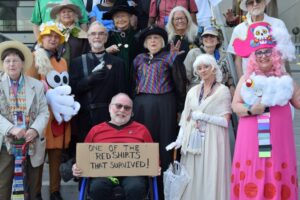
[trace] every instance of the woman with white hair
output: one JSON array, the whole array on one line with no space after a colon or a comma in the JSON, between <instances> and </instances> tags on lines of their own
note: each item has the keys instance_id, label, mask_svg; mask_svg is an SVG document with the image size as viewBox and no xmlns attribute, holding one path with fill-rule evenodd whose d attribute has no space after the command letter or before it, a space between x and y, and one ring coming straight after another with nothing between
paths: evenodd
<instances>
[{"instance_id":1,"label":"woman with white hair","mask_svg":"<svg viewBox=\"0 0 300 200\"><path fill-rule=\"evenodd\" d=\"M166 26L166 30L168 34L168 42L175 44L180 41L180 50L185 52L177 56L173 64L172 77L176 86L176 92L175 90L176 97L179 101L177 111L181 112L183 108L186 95L186 88L188 81L186 77L185 67L184 67L183 63L189 50L196 47L195 42L195 37L196 39L198 29L196 24L192 20L191 15L188 10L181 6L177 6L172 9L169 15L169 19Z\"/></svg>"},{"instance_id":2,"label":"woman with white hair","mask_svg":"<svg viewBox=\"0 0 300 200\"><path fill-rule=\"evenodd\" d=\"M177 149L181 147L181 162L186 169L191 179L181 199L184 200L196 199L223 200L229 200L230 182L230 170L231 164L229 139L228 130L228 122L230 118L231 110L231 97L229 89L221 83L222 79L222 73L213 56L206 54L202 54L197 57L193 65L195 75L201 78L201 83L190 89L187 95L184 108L179 125L180 125L180 130L176 141L167 146L167 151L173 148Z\"/></svg>"}]
</instances>

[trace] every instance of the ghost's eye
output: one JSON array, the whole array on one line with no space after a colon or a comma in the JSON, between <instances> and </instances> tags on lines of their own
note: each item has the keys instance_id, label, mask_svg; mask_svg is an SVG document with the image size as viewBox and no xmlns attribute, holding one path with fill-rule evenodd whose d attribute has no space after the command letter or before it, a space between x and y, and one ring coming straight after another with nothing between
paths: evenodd
<instances>
[{"instance_id":1,"label":"ghost's eye","mask_svg":"<svg viewBox=\"0 0 300 200\"><path fill-rule=\"evenodd\" d=\"M267 30L263 30L263 33L266 34L267 32Z\"/></svg>"},{"instance_id":2,"label":"ghost's eye","mask_svg":"<svg viewBox=\"0 0 300 200\"><path fill-rule=\"evenodd\" d=\"M61 76L62 81L62 85L68 85L69 83L69 76L68 72L64 71L65 72L62 72L60 76Z\"/></svg>"},{"instance_id":3,"label":"ghost's eye","mask_svg":"<svg viewBox=\"0 0 300 200\"><path fill-rule=\"evenodd\" d=\"M60 73L56 72L58 71L53 70L51 71L48 73L47 72L46 79L46 80L50 87L54 88L60 86L62 83L62 81Z\"/></svg>"},{"instance_id":4,"label":"ghost's eye","mask_svg":"<svg viewBox=\"0 0 300 200\"><path fill-rule=\"evenodd\" d=\"M256 35L260 35L260 31L256 31L255 33Z\"/></svg>"}]
</instances>

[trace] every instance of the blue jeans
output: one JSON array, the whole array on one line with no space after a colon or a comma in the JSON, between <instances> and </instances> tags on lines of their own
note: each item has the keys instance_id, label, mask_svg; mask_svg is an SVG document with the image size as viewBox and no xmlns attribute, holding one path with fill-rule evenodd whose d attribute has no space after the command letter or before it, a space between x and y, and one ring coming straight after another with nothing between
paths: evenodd
<instances>
[{"instance_id":1,"label":"blue jeans","mask_svg":"<svg viewBox=\"0 0 300 200\"><path fill-rule=\"evenodd\" d=\"M145 198L147 194L147 178L145 177L137 176L134 176L130 177L118 177L120 184L120 185L123 189L125 200L141 200ZM114 199L113 194L114 190L118 185L113 184L108 178L102 177L98 177L100 178L92 178L90 182L90 186L89 191L90 197L94 200L101 198L101 200L110 200Z\"/></svg>"}]
</instances>

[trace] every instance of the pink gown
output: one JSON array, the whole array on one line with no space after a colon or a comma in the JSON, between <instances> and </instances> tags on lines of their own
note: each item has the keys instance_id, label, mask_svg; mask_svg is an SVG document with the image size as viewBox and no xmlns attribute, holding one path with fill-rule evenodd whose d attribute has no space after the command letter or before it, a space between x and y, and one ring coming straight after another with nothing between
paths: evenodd
<instances>
[{"instance_id":1,"label":"pink gown","mask_svg":"<svg viewBox=\"0 0 300 200\"><path fill-rule=\"evenodd\" d=\"M234 158L232 163L231 186L231 200L249 200L263 200L267 199L274 200L298 200L298 185L296 155L296 149L294 139L291 112L289 104L286 105L270 107L270 126L271 134L272 154L271 158L258 158L258 145L257 122L256 116L246 117L241 117L239 123L237 138L235 146Z\"/></svg>"}]
</instances>

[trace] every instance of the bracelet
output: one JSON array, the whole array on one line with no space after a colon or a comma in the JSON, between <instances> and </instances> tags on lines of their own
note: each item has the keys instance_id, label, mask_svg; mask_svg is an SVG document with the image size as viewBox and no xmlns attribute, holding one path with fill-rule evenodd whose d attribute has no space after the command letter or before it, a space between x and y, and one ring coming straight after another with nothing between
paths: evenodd
<instances>
[{"instance_id":1,"label":"bracelet","mask_svg":"<svg viewBox=\"0 0 300 200\"><path fill-rule=\"evenodd\" d=\"M247 107L247 114L250 116L254 114L251 112L251 108L252 106L245 103L243 105L246 109Z\"/></svg>"}]
</instances>

